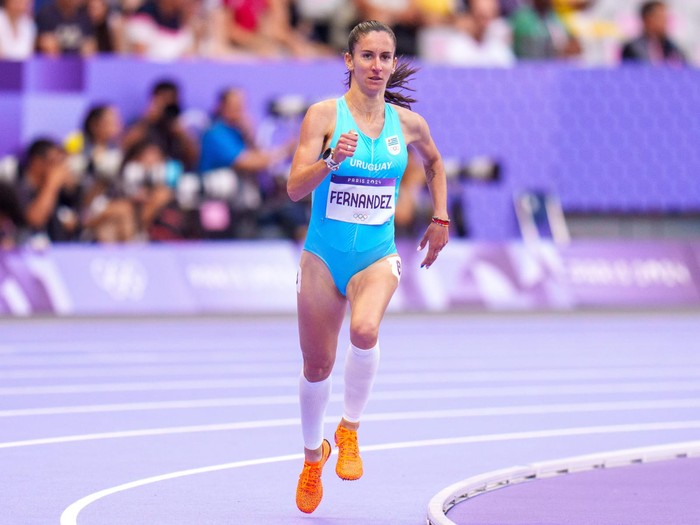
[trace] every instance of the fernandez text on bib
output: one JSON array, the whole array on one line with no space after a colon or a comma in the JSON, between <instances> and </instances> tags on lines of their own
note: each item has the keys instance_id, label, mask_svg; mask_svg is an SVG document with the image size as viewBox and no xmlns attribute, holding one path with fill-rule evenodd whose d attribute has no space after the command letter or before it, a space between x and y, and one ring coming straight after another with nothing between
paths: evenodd
<instances>
[{"instance_id":1,"label":"fernandez text on bib","mask_svg":"<svg viewBox=\"0 0 700 525\"><path fill-rule=\"evenodd\" d=\"M328 195L326 211L326 218L353 223L375 225L385 224L394 215L395 204L396 178L372 178L332 175Z\"/></svg>"}]
</instances>

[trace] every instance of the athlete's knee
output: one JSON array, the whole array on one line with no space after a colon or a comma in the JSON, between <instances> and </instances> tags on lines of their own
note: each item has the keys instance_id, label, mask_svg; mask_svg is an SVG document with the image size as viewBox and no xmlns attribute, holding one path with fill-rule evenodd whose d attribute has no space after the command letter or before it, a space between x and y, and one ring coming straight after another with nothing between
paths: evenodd
<instances>
[{"instance_id":1,"label":"athlete's knee","mask_svg":"<svg viewBox=\"0 0 700 525\"><path fill-rule=\"evenodd\" d=\"M379 332L379 323L380 322L368 319L351 320L350 332L350 336L352 344L361 349L369 349L374 347L377 343Z\"/></svg>"},{"instance_id":2,"label":"athlete's knee","mask_svg":"<svg viewBox=\"0 0 700 525\"><path fill-rule=\"evenodd\" d=\"M334 361L330 359L304 359L304 377L311 383L325 380L330 376L333 368Z\"/></svg>"}]
</instances>

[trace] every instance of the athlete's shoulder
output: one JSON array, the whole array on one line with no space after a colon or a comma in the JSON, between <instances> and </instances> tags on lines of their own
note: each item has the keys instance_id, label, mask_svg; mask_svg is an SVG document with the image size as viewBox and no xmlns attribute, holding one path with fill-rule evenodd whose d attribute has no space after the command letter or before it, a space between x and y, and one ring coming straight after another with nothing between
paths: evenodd
<instances>
[{"instance_id":1,"label":"athlete's shoulder","mask_svg":"<svg viewBox=\"0 0 700 525\"><path fill-rule=\"evenodd\" d=\"M393 104L390 104L392 108L396 111L402 123L410 124L415 125L422 125L426 120L418 113L408 108L407 108Z\"/></svg>"},{"instance_id":2,"label":"athlete's shoulder","mask_svg":"<svg viewBox=\"0 0 700 525\"><path fill-rule=\"evenodd\" d=\"M303 126L307 129L314 129L316 133L320 133L325 136L331 134L336 122L336 99L327 99L313 104L308 108L305 116Z\"/></svg>"},{"instance_id":3,"label":"athlete's shoulder","mask_svg":"<svg viewBox=\"0 0 700 525\"><path fill-rule=\"evenodd\" d=\"M418 113L410 109L392 104L392 106L396 111L399 117L407 144L412 142L422 135L428 126L426 120Z\"/></svg>"},{"instance_id":4,"label":"athlete's shoulder","mask_svg":"<svg viewBox=\"0 0 700 525\"><path fill-rule=\"evenodd\" d=\"M337 99L327 99L315 103L310 106L307 111L307 116L316 117L335 117L337 104Z\"/></svg>"}]
</instances>

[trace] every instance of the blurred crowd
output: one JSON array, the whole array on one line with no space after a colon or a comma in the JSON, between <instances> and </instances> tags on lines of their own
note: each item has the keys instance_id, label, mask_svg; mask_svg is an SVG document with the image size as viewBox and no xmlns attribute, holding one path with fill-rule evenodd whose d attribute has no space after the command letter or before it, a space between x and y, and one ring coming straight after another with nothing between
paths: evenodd
<instances>
[{"instance_id":1,"label":"blurred crowd","mask_svg":"<svg viewBox=\"0 0 700 525\"><path fill-rule=\"evenodd\" d=\"M239 88L226 88L214 102L212 115L182 107L180 88L173 80L163 79L155 84L140 116L126 126L116 105L98 104L89 108L83 118L82 129L64 138L36 137L20 156L9 156L0 161L0 247L10 248L18 245L45 246L51 243L73 241L107 243L233 238L239 239L272 238L303 239L309 213L309 199L293 203L286 194L286 180L296 143L297 124L287 125L290 119L300 119L304 108L299 106L289 114L269 119L266 131L257 128L248 111L245 92Z\"/></svg>"},{"instance_id":2,"label":"blurred crowd","mask_svg":"<svg viewBox=\"0 0 700 525\"><path fill-rule=\"evenodd\" d=\"M669 45L674 46L673 61L694 63L700 55L700 3L696 0L669 0L665 3L639 0L33 0L0 0L0 59L24 60L36 53L51 56L66 54L88 56L95 53L115 53L133 55L164 61L198 57L226 60L268 57L305 57L337 56L346 44L348 30L359 20L376 19L391 25L398 37L398 53L434 63L469 66L508 66L521 59L569 59L587 64L612 65L623 59L638 59L640 54L650 61L660 62ZM644 36L661 49L639 49L627 54L624 47L634 39Z\"/></svg>"},{"instance_id":3,"label":"blurred crowd","mask_svg":"<svg viewBox=\"0 0 700 525\"><path fill-rule=\"evenodd\" d=\"M338 56L345 44L348 29L358 19L379 19L392 25L397 36L398 53L441 65L507 67L520 59L610 63L626 60L677 67L692 63L692 50L675 40L673 27L682 29L676 11L684 5L697 15L700 2L616 0L0 0L0 58L22 60L35 54L88 56L95 53L127 53L156 60L181 60L194 56L238 60L294 56L294 57ZM293 118L299 121L306 107L293 104L270 107L271 120L264 131L253 121L246 106L246 95L239 87L222 90L211 113L183 107L178 84L166 78L155 84L139 118L125 125L117 107L109 104L91 106L83 117L82 129L69 137L36 137L18 157L0 160L0 247L69 241L106 243L217 238L304 238L310 201L291 202L285 191L286 178L296 144ZM412 158L396 216L397 232L414 235L414 222L421 212L417 196L424 184L420 163ZM635 23L611 23L622 6L634 13ZM294 130L271 140L276 125ZM615 42L612 52L600 42Z\"/></svg>"}]
</instances>

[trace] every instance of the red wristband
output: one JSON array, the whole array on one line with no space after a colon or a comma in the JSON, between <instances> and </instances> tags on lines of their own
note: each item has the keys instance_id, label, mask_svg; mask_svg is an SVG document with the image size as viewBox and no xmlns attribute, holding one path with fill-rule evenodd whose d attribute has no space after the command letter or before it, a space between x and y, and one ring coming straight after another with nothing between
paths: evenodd
<instances>
[{"instance_id":1,"label":"red wristband","mask_svg":"<svg viewBox=\"0 0 700 525\"><path fill-rule=\"evenodd\" d=\"M433 216L431 220L434 223L444 227L449 227L450 223L450 219L441 219L437 216Z\"/></svg>"}]
</instances>

